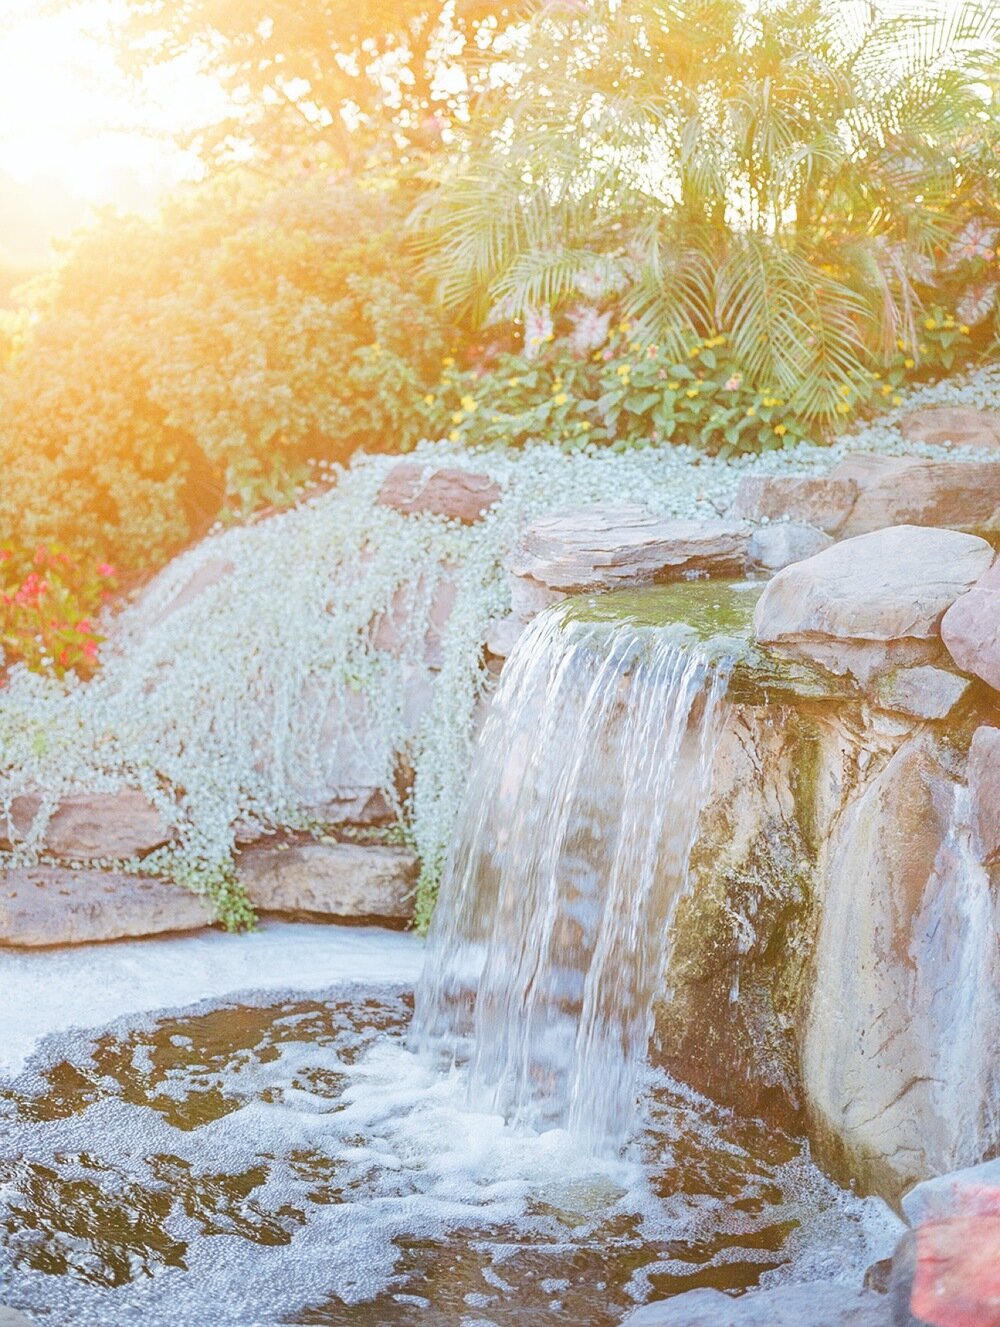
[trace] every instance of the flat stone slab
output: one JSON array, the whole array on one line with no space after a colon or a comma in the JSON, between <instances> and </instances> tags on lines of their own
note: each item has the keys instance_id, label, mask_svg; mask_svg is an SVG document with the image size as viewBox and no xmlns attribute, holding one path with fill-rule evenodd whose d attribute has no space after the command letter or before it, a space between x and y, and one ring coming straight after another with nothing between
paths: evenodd
<instances>
[{"instance_id":1,"label":"flat stone slab","mask_svg":"<svg viewBox=\"0 0 1000 1327\"><path fill-rule=\"evenodd\" d=\"M737 1298L709 1289L696 1290L638 1309L623 1320L622 1327L892 1327L891 1311L886 1297L827 1281L791 1285L763 1291L754 1291Z\"/></svg>"},{"instance_id":2,"label":"flat stone slab","mask_svg":"<svg viewBox=\"0 0 1000 1327\"><path fill-rule=\"evenodd\" d=\"M873 690L873 697L881 707L921 719L938 720L946 718L968 691L971 684L968 680L948 670L929 665L907 668L898 668L878 679Z\"/></svg>"},{"instance_id":3,"label":"flat stone slab","mask_svg":"<svg viewBox=\"0 0 1000 1327\"><path fill-rule=\"evenodd\" d=\"M393 467L384 480L378 494L378 502L405 514L429 513L471 524L481 520L486 513L502 496L501 486L489 476L459 468L445 468L435 469L414 463L402 463Z\"/></svg>"},{"instance_id":4,"label":"flat stone slab","mask_svg":"<svg viewBox=\"0 0 1000 1327\"><path fill-rule=\"evenodd\" d=\"M858 454L845 459L830 472L833 479L853 480L860 490L849 517L839 533L846 538L897 525L935 526L975 532L996 530L1000 524L1000 458L987 460L938 460Z\"/></svg>"},{"instance_id":5,"label":"flat stone slab","mask_svg":"<svg viewBox=\"0 0 1000 1327\"><path fill-rule=\"evenodd\" d=\"M160 812L139 789L124 788L114 792L74 794L62 799L50 819L42 835L42 846L53 854L71 860L124 859L147 852L169 841L174 832ZM14 799L6 829L8 837L15 841L26 837L41 805L41 796L31 794Z\"/></svg>"},{"instance_id":6,"label":"flat stone slab","mask_svg":"<svg viewBox=\"0 0 1000 1327\"><path fill-rule=\"evenodd\" d=\"M290 844L256 845L243 850L237 858L237 874L255 908L260 912L304 913L342 918L405 921L413 917L415 887L419 874L419 860L409 848L385 845L310 842Z\"/></svg>"},{"instance_id":7,"label":"flat stone slab","mask_svg":"<svg viewBox=\"0 0 1000 1327\"><path fill-rule=\"evenodd\" d=\"M563 593L651 583L654 579L676 577L696 571L722 575L744 569L752 527L739 520L666 518L639 504L595 504L563 510L536 520L526 530L507 564L514 576L530 578L531 582Z\"/></svg>"},{"instance_id":8,"label":"flat stone slab","mask_svg":"<svg viewBox=\"0 0 1000 1327\"><path fill-rule=\"evenodd\" d=\"M87 869L76 870L66 867L41 866L8 869L0 874L0 945L39 947L104 941L197 929L213 924L214 914L209 903L180 886L160 879Z\"/></svg>"},{"instance_id":9,"label":"flat stone slab","mask_svg":"<svg viewBox=\"0 0 1000 1327\"><path fill-rule=\"evenodd\" d=\"M904 416L900 423L900 430L906 440L939 445L948 443L961 447L1000 448L1000 412L964 406L934 406L920 408Z\"/></svg>"},{"instance_id":10,"label":"flat stone slab","mask_svg":"<svg viewBox=\"0 0 1000 1327\"><path fill-rule=\"evenodd\" d=\"M734 517L759 522L787 520L812 526L832 536L839 534L850 516L859 493L859 485L852 479L827 476L786 476L746 475L741 478L730 513Z\"/></svg>"}]
</instances>

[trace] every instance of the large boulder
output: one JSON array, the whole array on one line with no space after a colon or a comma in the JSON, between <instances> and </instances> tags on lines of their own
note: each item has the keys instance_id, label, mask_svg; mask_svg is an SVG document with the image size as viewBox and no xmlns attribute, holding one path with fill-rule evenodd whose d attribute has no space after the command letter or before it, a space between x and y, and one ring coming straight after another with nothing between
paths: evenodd
<instances>
[{"instance_id":1,"label":"large boulder","mask_svg":"<svg viewBox=\"0 0 1000 1327\"><path fill-rule=\"evenodd\" d=\"M998 1088L994 1049L1000 1041L1000 968L996 910L988 879L969 848L964 796L930 741L924 736L907 741L840 817L821 854L820 923L816 944L813 988L802 1053L803 1084L821 1157L838 1172L891 1199L929 1175L977 1160L1000 1141L991 1108Z\"/></svg>"},{"instance_id":2,"label":"large boulder","mask_svg":"<svg viewBox=\"0 0 1000 1327\"><path fill-rule=\"evenodd\" d=\"M177 885L162 880L118 873L43 866L30 868L10 868L0 874L0 945L37 947L105 941L202 928L214 921L211 906L203 899Z\"/></svg>"},{"instance_id":3,"label":"large boulder","mask_svg":"<svg viewBox=\"0 0 1000 1327\"><path fill-rule=\"evenodd\" d=\"M888 1301L877 1294L832 1282L812 1282L754 1291L735 1299L717 1290L699 1289L637 1309L623 1320L622 1327L893 1327Z\"/></svg>"},{"instance_id":4,"label":"large boulder","mask_svg":"<svg viewBox=\"0 0 1000 1327\"><path fill-rule=\"evenodd\" d=\"M596 504L563 510L536 520L527 528L507 564L514 577L527 578L531 585L561 594L645 584L694 573L722 574L743 571L752 529L742 521L715 519L679 519L664 517L643 506L632 504Z\"/></svg>"},{"instance_id":5,"label":"large boulder","mask_svg":"<svg viewBox=\"0 0 1000 1327\"><path fill-rule=\"evenodd\" d=\"M909 412L900 420L900 430L907 441L940 445L947 444L963 447L1000 448L1000 412L964 406L929 406Z\"/></svg>"},{"instance_id":6,"label":"large boulder","mask_svg":"<svg viewBox=\"0 0 1000 1327\"><path fill-rule=\"evenodd\" d=\"M321 915L330 917L402 922L412 918L420 862L409 849L395 846L346 843L312 842L253 846L238 854L237 875L257 911Z\"/></svg>"},{"instance_id":7,"label":"large boulder","mask_svg":"<svg viewBox=\"0 0 1000 1327\"><path fill-rule=\"evenodd\" d=\"M730 513L734 517L759 522L768 522L786 520L810 525L832 536L838 535L849 519L859 492L858 484L852 479L826 476L790 475L746 475L741 478Z\"/></svg>"},{"instance_id":8,"label":"large boulder","mask_svg":"<svg viewBox=\"0 0 1000 1327\"><path fill-rule=\"evenodd\" d=\"M54 855L70 860L125 859L148 852L170 840L174 832L162 814L139 789L122 788L113 792L75 794L64 797L58 804L44 828L41 846ZM14 799L6 826L8 839L13 842L26 838L42 806L42 798L34 793Z\"/></svg>"},{"instance_id":9,"label":"large boulder","mask_svg":"<svg viewBox=\"0 0 1000 1327\"><path fill-rule=\"evenodd\" d=\"M407 462L394 465L383 481L378 496L379 503L405 514L428 513L472 524L482 519L486 513L502 497L502 488L490 476L458 468L435 468Z\"/></svg>"},{"instance_id":10,"label":"large boulder","mask_svg":"<svg viewBox=\"0 0 1000 1327\"><path fill-rule=\"evenodd\" d=\"M897 525L935 526L975 532L989 532L1000 528L1000 460L940 460L860 454L846 458L831 471L831 479L852 480L860 489L850 515L840 532L843 539Z\"/></svg>"},{"instance_id":11,"label":"large boulder","mask_svg":"<svg viewBox=\"0 0 1000 1327\"><path fill-rule=\"evenodd\" d=\"M755 611L754 630L757 639L818 663L838 674L850 673L864 681L891 666L927 662L934 656L941 617L960 595L966 593L992 564L994 551L984 539L950 530L899 526L846 540L779 572L766 587Z\"/></svg>"},{"instance_id":12,"label":"large boulder","mask_svg":"<svg viewBox=\"0 0 1000 1327\"><path fill-rule=\"evenodd\" d=\"M1000 690L1000 568L994 566L969 591L955 602L944 615L941 626L941 634L950 655L960 668L979 677L996 690Z\"/></svg>"}]
</instances>

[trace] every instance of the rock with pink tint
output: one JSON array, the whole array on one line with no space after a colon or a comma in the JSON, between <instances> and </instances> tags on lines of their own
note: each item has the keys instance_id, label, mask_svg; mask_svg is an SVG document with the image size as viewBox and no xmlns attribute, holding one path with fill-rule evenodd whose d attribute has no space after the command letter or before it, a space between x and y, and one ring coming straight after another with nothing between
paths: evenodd
<instances>
[{"instance_id":1,"label":"rock with pink tint","mask_svg":"<svg viewBox=\"0 0 1000 1327\"><path fill-rule=\"evenodd\" d=\"M952 658L959 668L980 678L996 690L1000 690L1000 563L990 568L969 591L958 599L945 614L941 626L942 638Z\"/></svg>"},{"instance_id":2,"label":"rock with pink tint","mask_svg":"<svg viewBox=\"0 0 1000 1327\"><path fill-rule=\"evenodd\" d=\"M401 463L391 469L382 484L378 496L378 502L405 514L427 513L461 521L465 524L472 524L482 519L486 513L502 497L502 488L490 476L458 468L433 469L414 463Z\"/></svg>"},{"instance_id":3,"label":"rock with pink tint","mask_svg":"<svg viewBox=\"0 0 1000 1327\"><path fill-rule=\"evenodd\" d=\"M1000 865L1000 728L983 725L977 729L970 745L966 776L972 802L974 824L984 861L989 866Z\"/></svg>"},{"instance_id":4,"label":"rock with pink tint","mask_svg":"<svg viewBox=\"0 0 1000 1327\"><path fill-rule=\"evenodd\" d=\"M964 406L930 406L909 412L900 422L901 433L906 440L932 444L950 444L961 447L1000 448L1000 412Z\"/></svg>"}]
</instances>

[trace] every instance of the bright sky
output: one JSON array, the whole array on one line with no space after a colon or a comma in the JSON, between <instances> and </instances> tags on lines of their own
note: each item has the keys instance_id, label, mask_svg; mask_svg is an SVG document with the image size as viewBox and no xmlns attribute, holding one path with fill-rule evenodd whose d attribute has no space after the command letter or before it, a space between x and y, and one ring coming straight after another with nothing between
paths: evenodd
<instances>
[{"instance_id":1,"label":"bright sky","mask_svg":"<svg viewBox=\"0 0 1000 1327\"><path fill-rule=\"evenodd\" d=\"M219 93L191 73L174 69L139 93L116 67L109 43L101 38L120 11L120 0L86 0L73 12L45 17L41 0L0 0L0 260L44 262L50 237L67 233L86 219L90 205L112 202L131 207L146 208L168 185L196 172L195 160L182 154L169 139L169 132L212 118Z\"/></svg>"}]
</instances>

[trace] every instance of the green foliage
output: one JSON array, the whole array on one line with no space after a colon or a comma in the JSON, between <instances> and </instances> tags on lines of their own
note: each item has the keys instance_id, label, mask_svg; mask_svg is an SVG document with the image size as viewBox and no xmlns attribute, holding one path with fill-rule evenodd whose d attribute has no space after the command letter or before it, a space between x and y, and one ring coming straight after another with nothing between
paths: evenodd
<instances>
[{"instance_id":1,"label":"green foliage","mask_svg":"<svg viewBox=\"0 0 1000 1327\"><path fill-rule=\"evenodd\" d=\"M521 445L533 439L559 442L567 451L598 443L616 449L667 442L723 457L788 448L805 439L821 440L825 433L810 416L773 388L754 387L729 338L719 332L699 340L692 335L683 354L677 359L654 343L642 343L634 326L624 321L610 332L605 343L587 356L573 355L566 340L549 333L525 353L501 352L489 362L460 367L452 356L445 357L438 386L422 398L429 432L466 445ZM901 340L884 372L863 371L843 385L833 413L838 424L847 422L859 408L899 405L899 390L908 382L963 361L970 329L936 307L923 321L920 341L914 349Z\"/></svg>"},{"instance_id":2,"label":"green foliage","mask_svg":"<svg viewBox=\"0 0 1000 1327\"><path fill-rule=\"evenodd\" d=\"M988 318L998 308L995 272L1000 166L995 150L1000 113L996 76L1000 21L995 7L974 0L955 8L883 16L867 4L798 0L754 6L739 0L601 0L589 5L540 6L513 44L504 78L480 102L449 162L442 162L416 216L425 263L445 304L480 320L515 318L590 303L635 323L639 339L680 360L691 340L726 331L736 364L749 383L784 397L798 416L830 420L860 379L890 356L898 338L914 345L925 310L938 302L985 326L979 344L989 345ZM981 287L976 319L958 308L964 293L977 280Z\"/></svg>"},{"instance_id":3,"label":"green foliage","mask_svg":"<svg viewBox=\"0 0 1000 1327\"><path fill-rule=\"evenodd\" d=\"M240 515L263 504L286 505L294 500L308 458L346 459L355 449L408 449L419 437L421 421L409 407L423 374L439 361L452 333L422 294L405 256L402 220L409 203L399 189L364 189L317 174L277 190L241 177L197 189L169 204L160 220L110 216L75 244L51 278L30 292L29 313L6 343L7 364L0 372L0 462L6 479L0 495L0 533L22 548L52 540L135 569L158 564L225 511Z\"/></svg>"}]
</instances>

